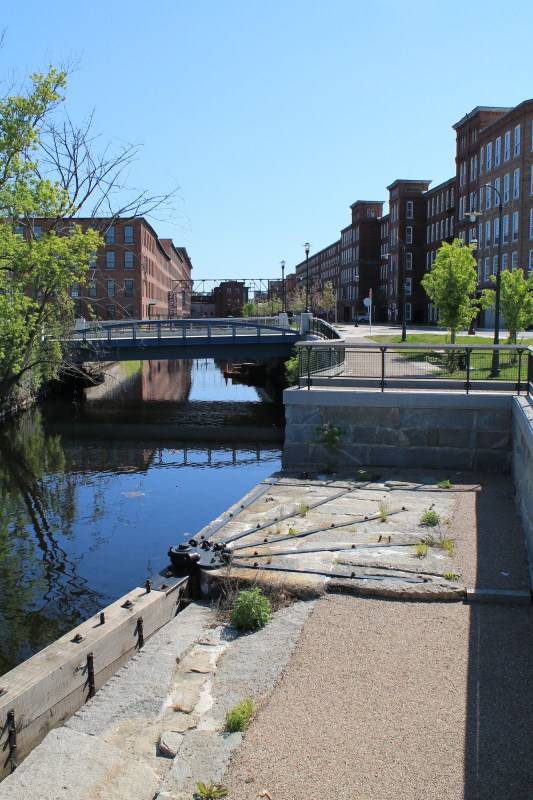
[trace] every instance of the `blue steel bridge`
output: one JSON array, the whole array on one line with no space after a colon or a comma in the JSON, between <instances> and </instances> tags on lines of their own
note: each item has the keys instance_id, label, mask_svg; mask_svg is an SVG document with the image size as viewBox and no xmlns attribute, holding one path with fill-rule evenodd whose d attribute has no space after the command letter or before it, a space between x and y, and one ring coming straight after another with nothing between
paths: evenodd
<instances>
[{"instance_id":1,"label":"blue steel bridge","mask_svg":"<svg viewBox=\"0 0 533 800\"><path fill-rule=\"evenodd\" d=\"M124 320L117 322L99 322L87 325L83 330L74 331L67 341L71 350L71 360L75 362L180 359L198 358L265 359L290 357L293 346L303 337L298 330L279 326L277 318L265 318L264 320L216 319Z\"/></svg>"}]
</instances>

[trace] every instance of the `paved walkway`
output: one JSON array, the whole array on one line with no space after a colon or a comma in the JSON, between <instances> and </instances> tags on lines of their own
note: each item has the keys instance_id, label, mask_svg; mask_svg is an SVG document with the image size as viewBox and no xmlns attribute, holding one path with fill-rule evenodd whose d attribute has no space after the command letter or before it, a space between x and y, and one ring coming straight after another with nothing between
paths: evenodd
<instances>
[{"instance_id":1,"label":"paved walkway","mask_svg":"<svg viewBox=\"0 0 533 800\"><path fill-rule=\"evenodd\" d=\"M260 796L277 800L465 800L530 800L533 796L533 614L532 606L476 605L401 602L330 595L317 602L279 684L250 729L233 760L225 781L231 800L249 800ZM467 494L457 508L453 522L479 544L461 567L479 589L501 586L512 577L512 584L522 588L526 579L524 556L512 498L510 478L486 476L477 495Z\"/></svg>"}]
</instances>

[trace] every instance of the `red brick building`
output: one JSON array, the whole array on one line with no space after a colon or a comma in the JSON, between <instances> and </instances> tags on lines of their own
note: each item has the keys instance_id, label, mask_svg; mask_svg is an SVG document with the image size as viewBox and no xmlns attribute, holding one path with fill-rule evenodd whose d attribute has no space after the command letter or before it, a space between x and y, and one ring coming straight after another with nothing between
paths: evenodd
<instances>
[{"instance_id":1,"label":"red brick building","mask_svg":"<svg viewBox=\"0 0 533 800\"><path fill-rule=\"evenodd\" d=\"M188 316L190 308L190 292L192 264L185 248L175 246L171 239L159 239L153 228L144 218L116 219L112 225L104 218L81 218L65 221L42 219L32 220L33 236L39 236L53 228L65 236L73 224L79 224L83 229L94 228L102 232L104 237L104 244L95 255L87 275L86 285L73 284L72 295L75 302L75 313L77 317L104 319L151 319ZM24 225L20 225L20 233L25 233Z\"/></svg>"},{"instance_id":2,"label":"red brick building","mask_svg":"<svg viewBox=\"0 0 533 800\"><path fill-rule=\"evenodd\" d=\"M248 290L244 281L234 280L222 281L219 286L215 287L213 291L216 317L225 317L229 316L238 317L242 317L242 308L248 301Z\"/></svg>"}]
</instances>

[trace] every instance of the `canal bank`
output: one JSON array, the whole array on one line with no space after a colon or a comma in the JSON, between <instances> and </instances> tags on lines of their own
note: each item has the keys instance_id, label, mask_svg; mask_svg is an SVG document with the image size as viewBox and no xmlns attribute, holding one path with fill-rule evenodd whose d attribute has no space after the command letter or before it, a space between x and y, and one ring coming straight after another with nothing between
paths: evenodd
<instances>
[{"instance_id":1,"label":"canal bank","mask_svg":"<svg viewBox=\"0 0 533 800\"><path fill-rule=\"evenodd\" d=\"M201 532L205 537L231 513L231 526L269 522L289 503L293 512L305 492L335 493L353 484L363 518L371 504L393 499L387 521L370 520L376 538L399 540L406 535L392 513L396 499L410 497L402 523L420 532L418 515L429 509L450 516L446 529L457 550L450 560L472 600L489 597L481 591L490 589L497 604L404 602L399 604L373 597L330 596L313 587L314 599L282 607L263 631L239 637L206 606L195 602L158 633L62 730L56 731L2 784L1 795L9 800L127 798L191 798L197 780L227 782L231 798L269 797L320 800L326 796L375 798L422 797L447 798L529 798L533 780L531 752L532 724L528 709L533 665L531 605L508 604L510 590L530 594L523 538L517 519L510 476L463 473L452 476L450 489L439 488L443 475L429 471L417 473L401 471L374 479L376 495L353 476L314 478L285 475L286 485L271 485L248 506L245 499ZM224 733L224 713L248 695L258 703L257 716L246 736ZM435 572L410 547L415 572ZM255 579L278 583L285 577L254 569ZM334 502L331 519L338 523L347 508ZM326 515L311 503L301 522L315 514ZM248 519L237 522L241 505L245 505ZM425 557L438 564L439 549ZM225 579L238 577L231 565Z\"/></svg>"},{"instance_id":2,"label":"canal bank","mask_svg":"<svg viewBox=\"0 0 533 800\"><path fill-rule=\"evenodd\" d=\"M275 530L284 509L301 532L320 527L325 538L334 521L346 540L341 553L330 539L323 554L305 552L322 534L311 533L292 543L290 554L275 557L307 570L295 584L282 572L236 566L237 559L220 571L217 581L252 580L275 586L277 592L317 598L282 607L264 631L240 637L217 617L216 609L194 602L154 636L122 670L59 731L54 731L2 785L1 797L52 798L191 798L196 779L233 781L231 796L247 798L250 789L273 791L272 797L321 797L333 774L323 726L346 729L343 717L337 719L344 697L352 698L352 682L363 696L367 680L384 692L381 701L399 688L391 675L402 669L390 630L373 628L387 612L396 637L419 642L427 660L423 671L411 674L420 706L410 710L421 717L429 693L432 705L449 703L449 682L455 683L455 669L470 688L477 655L488 656L475 637L485 632L492 614L500 620L498 631L506 630L506 650L530 629L530 607L515 604L530 598L524 545L513 504L513 488L509 476L456 473L449 489L439 487L444 474L426 470L381 474L368 483L348 477L275 475L200 532L205 539L223 541L259 526L262 538L281 538ZM224 733L224 713L248 695L258 702L261 711L244 741L243 750L285 686L287 673L297 705L285 726L319 727L313 757L323 773L319 789L310 789L295 757L307 764L303 728L295 741L263 732L265 752L241 756L241 735ZM418 593L418 600L435 599L435 586L455 584L453 603L431 605L406 602L407 612L398 612L378 595L394 586L395 597L412 597L414 575L433 576L427 596ZM453 557L436 546L423 559L416 552L416 542L431 532L420 521L428 509L447 519L446 531L457 552ZM447 670L446 693L435 697L436 679L425 674L431 662L436 671ZM305 717L319 685L325 720ZM324 576L324 562L309 562L328 554L330 571L346 570L345 575L332 581ZM328 599L327 591L367 594L370 588L375 598ZM359 708L348 716L366 730L370 709ZM527 647L522 654L513 651L512 664L523 670ZM374 579L386 573L406 579L398 584ZM507 669L503 653L493 653L498 670ZM389 720L382 728L393 738L402 739ZM484 612L471 600L497 600ZM74 750L84 766L73 772L70 764ZM387 518L368 512L387 503ZM454 582L442 576L452 568L460 578ZM361 668L367 661L378 669L373 675ZM388 643L376 662L375 647ZM337 738L337 747L351 749L352 745ZM280 788L293 768L288 790ZM365 773L373 774L366 752ZM269 784L263 774L270 760ZM334 622L324 627L324 612ZM369 576L352 578L354 569ZM303 669L300 648L308 660ZM344 656L354 648L359 657ZM250 534L234 541L245 544ZM413 746L428 747L426 739ZM230 754L236 752L228 773ZM240 552L249 559L248 547ZM283 744L283 761L278 761Z\"/></svg>"}]
</instances>

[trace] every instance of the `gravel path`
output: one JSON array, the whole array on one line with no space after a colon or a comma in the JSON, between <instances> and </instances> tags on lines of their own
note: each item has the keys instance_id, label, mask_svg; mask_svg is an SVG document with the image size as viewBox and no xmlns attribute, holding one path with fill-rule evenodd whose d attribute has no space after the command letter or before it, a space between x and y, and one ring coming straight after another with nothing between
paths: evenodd
<instances>
[{"instance_id":1,"label":"gravel path","mask_svg":"<svg viewBox=\"0 0 533 800\"><path fill-rule=\"evenodd\" d=\"M233 759L225 780L231 800L248 800L259 797L274 800L509 800L531 800L533 793L533 607L399 602L329 595L316 604L280 683L254 722ZM458 494L452 528L458 551L457 566L470 587L520 589L529 588L522 535L513 507L512 486L509 476L482 476L477 490L475 475L464 473L462 487L458 476L453 478Z\"/></svg>"},{"instance_id":2,"label":"gravel path","mask_svg":"<svg viewBox=\"0 0 533 800\"><path fill-rule=\"evenodd\" d=\"M278 688L248 733L231 766L225 781L231 800L250 800L266 790L273 800L505 800L525 800L533 797L533 629L533 615L530 607L403 603L331 595L318 602Z\"/></svg>"}]
</instances>

